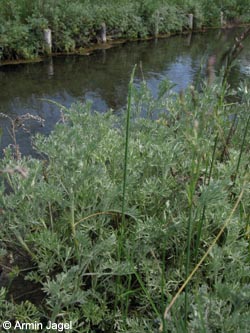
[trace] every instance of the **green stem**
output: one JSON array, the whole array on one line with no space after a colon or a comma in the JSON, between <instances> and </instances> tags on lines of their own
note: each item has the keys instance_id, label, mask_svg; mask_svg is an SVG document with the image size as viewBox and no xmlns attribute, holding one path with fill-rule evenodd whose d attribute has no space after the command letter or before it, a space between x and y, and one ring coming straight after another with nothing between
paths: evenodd
<instances>
[{"instance_id":1,"label":"green stem","mask_svg":"<svg viewBox=\"0 0 250 333\"><path fill-rule=\"evenodd\" d=\"M122 255L125 224L125 209L126 197L127 179L128 157L129 140L130 118L132 102L132 94L133 82L135 73L136 65L135 65L132 72L129 84L128 99L127 106L126 121L125 148L124 159L123 178L122 201L122 220L120 228L118 234L118 248L117 257L118 263L120 263ZM119 292L121 281L121 279L119 275L116 280L116 292L114 308L114 315L117 308L119 296ZM127 298L126 303L128 304L129 300ZM128 310L126 305L126 307L126 313Z\"/></svg>"},{"instance_id":2,"label":"green stem","mask_svg":"<svg viewBox=\"0 0 250 333\"><path fill-rule=\"evenodd\" d=\"M245 128L243 137L241 145L240 152L236 168L234 180L233 185L234 186L236 181L236 177L237 177L240 165L242 155L246 137L249 124L250 119L250 115L247 120L247 122Z\"/></svg>"},{"instance_id":3,"label":"green stem","mask_svg":"<svg viewBox=\"0 0 250 333\"><path fill-rule=\"evenodd\" d=\"M137 65L135 65L132 72L131 77L129 84L129 90L128 97L127 110L126 129L125 147L124 164L123 183L122 202L122 228L124 227L125 219L125 205L126 199L125 201L127 182L127 176L128 156L129 137L130 119L132 100L132 93L133 83L136 66Z\"/></svg>"},{"instance_id":4,"label":"green stem","mask_svg":"<svg viewBox=\"0 0 250 333\"><path fill-rule=\"evenodd\" d=\"M197 239L195 249L195 256L196 260L198 256L198 250L200 245L200 241L203 225L205 220L206 210L206 205L203 206L203 207L201 219L198 226ZM215 138L214 146L213 149L212 158L210 166L208 178L206 178L205 182L205 184L207 179L207 186L209 186L211 179L213 169L214 165L216 148L217 148L218 137L218 133Z\"/></svg>"},{"instance_id":5,"label":"green stem","mask_svg":"<svg viewBox=\"0 0 250 333\"><path fill-rule=\"evenodd\" d=\"M189 275L190 267L191 249L192 229L193 204L193 199L195 192L197 181L198 181L200 166L201 162L199 158L197 165L195 164L196 155L194 151L192 166L192 177L191 182L189 188L189 212L188 223L187 240L187 244L186 263L185 267L186 275L186 279ZM188 285L185 290L185 321L187 327L188 304Z\"/></svg>"},{"instance_id":6,"label":"green stem","mask_svg":"<svg viewBox=\"0 0 250 333\"><path fill-rule=\"evenodd\" d=\"M214 164L215 158L215 154L217 146L219 134L217 134L215 140L213 150L211 165L210 167L208 179L208 183L207 185L211 184L210 183L211 177L212 176L212 172Z\"/></svg>"}]
</instances>

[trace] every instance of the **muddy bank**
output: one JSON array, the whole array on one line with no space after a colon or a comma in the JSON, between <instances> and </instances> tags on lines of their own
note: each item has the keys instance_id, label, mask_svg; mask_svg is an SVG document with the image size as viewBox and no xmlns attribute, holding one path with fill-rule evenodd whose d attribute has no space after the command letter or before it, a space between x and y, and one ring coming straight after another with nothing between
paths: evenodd
<instances>
[{"instance_id":1,"label":"muddy bank","mask_svg":"<svg viewBox=\"0 0 250 333\"><path fill-rule=\"evenodd\" d=\"M179 35L183 35L183 36L191 34L203 33L207 32L211 30L225 30L246 27L248 27L250 24L244 24L233 22L225 24L223 27L204 27L199 29L187 30L180 32L173 32L164 34L160 34L156 36L149 36L142 38L119 38L107 36L107 41L104 43L94 43L84 47L81 47L71 52L53 52L49 55L53 57L64 56L72 56L77 55L88 56L99 50L106 50L117 46L118 45L129 43L133 43L147 41L149 40L170 38ZM33 59L28 59L8 60L0 61L0 66L11 65L24 64L40 62L48 59L48 55L44 55Z\"/></svg>"}]
</instances>

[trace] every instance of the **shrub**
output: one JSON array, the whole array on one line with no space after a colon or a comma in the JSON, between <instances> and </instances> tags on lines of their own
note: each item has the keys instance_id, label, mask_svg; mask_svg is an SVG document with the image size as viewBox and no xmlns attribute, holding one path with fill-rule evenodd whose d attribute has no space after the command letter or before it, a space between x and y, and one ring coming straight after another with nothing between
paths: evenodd
<instances>
[{"instance_id":1,"label":"shrub","mask_svg":"<svg viewBox=\"0 0 250 333\"><path fill-rule=\"evenodd\" d=\"M22 25L18 22L12 22L10 21L4 25L1 30L1 37L2 59L31 59L37 56L37 45L38 41L34 37L30 31L28 25Z\"/></svg>"}]
</instances>

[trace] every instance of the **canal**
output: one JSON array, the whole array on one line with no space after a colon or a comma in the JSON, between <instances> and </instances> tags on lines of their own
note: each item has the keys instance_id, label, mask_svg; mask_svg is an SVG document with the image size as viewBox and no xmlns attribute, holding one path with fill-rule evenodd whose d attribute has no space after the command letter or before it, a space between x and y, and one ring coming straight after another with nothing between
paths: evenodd
<instances>
[{"instance_id":1,"label":"canal","mask_svg":"<svg viewBox=\"0 0 250 333\"><path fill-rule=\"evenodd\" d=\"M27 114L44 119L44 126L35 120L26 122L26 130L19 128L16 134L17 141L23 154L33 154L29 138L38 132L48 135L60 117L60 109L53 101L61 104L67 107L76 101L85 102L90 99L93 104L92 108L102 113L111 108L117 113L126 103L127 89L132 69L135 64L139 64L134 83L139 84L144 78L155 96L157 94L159 83L166 78L175 84L174 90L178 92L185 89L189 85L205 78L207 61L210 56L214 56L215 62L215 69L218 73L223 64L222 60L225 52L233 45L235 36L239 35L242 29L229 29L225 30L213 30L200 34L181 35L168 38L146 41L130 42L118 45L110 49L103 49L86 56L61 56L50 58L38 63L34 63L0 66L0 112L6 116L0 116L1 140L1 154L4 147L13 142L10 132L10 120ZM248 79L250 72L250 40L246 39L244 43L244 48L237 61L230 77L230 84L236 87L240 80Z\"/></svg>"}]
</instances>

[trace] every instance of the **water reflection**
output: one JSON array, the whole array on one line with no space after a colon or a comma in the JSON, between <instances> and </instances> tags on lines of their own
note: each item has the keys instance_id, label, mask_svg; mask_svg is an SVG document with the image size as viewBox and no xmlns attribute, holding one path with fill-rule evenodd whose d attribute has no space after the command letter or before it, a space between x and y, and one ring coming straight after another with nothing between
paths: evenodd
<instances>
[{"instance_id":1,"label":"water reflection","mask_svg":"<svg viewBox=\"0 0 250 333\"><path fill-rule=\"evenodd\" d=\"M48 65L48 79L50 79L53 75L54 77L54 66L53 59L52 56L49 60Z\"/></svg>"},{"instance_id":2,"label":"water reflection","mask_svg":"<svg viewBox=\"0 0 250 333\"><path fill-rule=\"evenodd\" d=\"M201 75L200 69L201 65L206 63L209 56L216 55L216 59L220 59L223 53L233 42L233 37L238 33L233 30L221 30L199 35L195 34L143 42L136 42L120 45L112 49L98 51L90 56L74 56L51 58L41 63L13 65L0 67L0 112L7 114L13 118L29 112L45 119L45 127L41 129L38 124L33 124L32 133L39 131L46 134L50 132L60 116L59 108L45 100L52 100L69 107L75 101L85 101L89 99L93 101L93 108L101 112L111 108L117 111L126 104L127 88L131 72L134 64L142 63L143 73L138 69L135 79L137 83L144 77L155 95L157 93L158 85L163 79L167 78L176 84L176 91L183 90ZM250 60L247 51L250 47L249 41L244 41L245 49L241 55L241 62L235 70L231 79L236 80L250 74ZM17 138L23 153L27 154L30 150L29 140L26 134L20 131ZM3 147L11 141L7 130L8 124L7 120L0 118L0 125L4 130L1 146Z\"/></svg>"}]
</instances>

